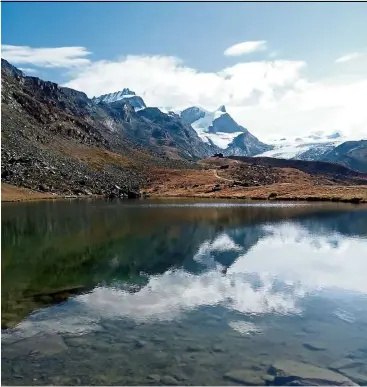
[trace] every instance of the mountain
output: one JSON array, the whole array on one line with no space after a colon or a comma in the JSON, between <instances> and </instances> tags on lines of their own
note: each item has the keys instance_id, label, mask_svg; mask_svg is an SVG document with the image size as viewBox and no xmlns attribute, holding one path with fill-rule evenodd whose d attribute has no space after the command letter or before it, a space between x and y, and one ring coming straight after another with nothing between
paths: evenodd
<instances>
[{"instance_id":1,"label":"mountain","mask_svg":"<svg viewBox=\"0 0 367 387\"><path fill-rule=\"evenodd\" d=\"M263 153L256 155L256 157L270 157L290 159L295 159L313 161L321 160L324 154L325 154L347 140L338 132L327 134L320 131L317 131L306 136L293 138L283 138L271 141L273 148Z\"/></svg>"},{"instance_id":2,"label":"mountain","mask_svg":"<svg viewBox=\"0 0 367 387\"><path fill-rule=\"evenodd\" d=\"M184 110L180 113L182 120L193 127L204 142L214 145L222 149L224 154L229 155L243 155L252 156L265 151L272 149L272 147L265 144L260 141L245 128L237 123L228 113L223 105L216 110L212 112L206 110L199 107L191 107Z\"/></svg>"},{"instance_id":3,"label":"mountain","mask_svg":"<svg viewBox=\"0 0 367 387\"><path fill-rule=\"evenodd\" d=\"M311 161L325 161L340 164L360 172L367 172L367 140L349 141L348 138L339 132L335 132L327 134L321 131L318 131L304 137L299 137L292 139L283 138L278 140L273 141L274 148L267 151L256 155L255 157L267 157L289 159Z\"/></svg>"},{"instance_id":4,"label":"mountain","mask_svg":"<svg viewBox=\"0 0 367 387\"><path fill-rule=\"evenodd\" d=\"M124 98L108 103L101 101L97 103L84 93L33 77L26 76L18 69L2 59L2 102L1 106L2 120L2 181L31 189L64 194L108 194L121 190L126 193L137 190L149 180L149 171L151 167L170 168L198 168L192 162L216 152L217 148L209 144L204 144L191 126L184 123L179 116L172 114L165 114L154 108L147 108L137 111L130 105L129 100Z\"/></svg>"},{"instance_id":5,"label":"mountain","mask_svg":"<svg viewBox=\"0 0 367 387\"><path fill-rule=\"evenodd\" d=\"M321 160L341 164L349 168L362 172L367 172L367 140L362 140L358 141L348 141L343 143L329 151L324 154L321 158Z\"/></svg>"},{"instance_id":6,"label":"mountain","mask_svg":"<svg viewBox=\"0 0 367 387\"><path fill-rule=\"evenodd\" d=\"M137 96L134 92L127 88L125 88L121 91L119 91L112 93L107 94L92 98L92 101L96 103L102 102L107 103L111 103L122 100L126 100L134 109L136 111L140 110L145 108L146 106L143 100L140 96Z\"/></svg>"},{"instance_id":7,"label":"mountain","mask_svg":"<svg viewBox=\"0 0 367 387\"><path fill-rule=\"evenodd\" d=\"M239 156L243 155L254 156L268 150L272 149L272 145L270 145L263 143L248 131L246 130L245 132L235 137L224 152L225 155L230 155Z\"/></svg>"}]
</instances>

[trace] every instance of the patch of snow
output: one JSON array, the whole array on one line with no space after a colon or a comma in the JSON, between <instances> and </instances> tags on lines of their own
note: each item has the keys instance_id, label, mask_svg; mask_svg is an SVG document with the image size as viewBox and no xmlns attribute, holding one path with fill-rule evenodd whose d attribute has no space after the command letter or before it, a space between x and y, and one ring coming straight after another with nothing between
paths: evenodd
<instances>
[{"instance_id":1,"label":"patch of snow","mask_svg":"<svg viewBox=\"0 0 367 387\"><path fill-rule=\"evenodd\" d=\"M137 96L134 92L126 88L123 90L108 94L102 95L98 97L94 97L93 100L96 103L102 102L107 103L111 103L122 100L127 100L133 107L135 111L138 111L143 109L146 107L144 102L141 97Z\"/></svg>"},{"instance_id":2,"label":"patch of snow","mask_svg":"<svg viewBox=\"0 0 367 387\"><path fill-rule=\"evenodd\" d=\"M226 133L222 132L212 133L201 132L197 131L198 134L201 139L206 142L211 142L218 147L222 149L224 149L228 148L229 144L239 135L243 133L244 132Z\"/></svg>"},{"instance_id":3,"label":"patch of snow","mask_svg":"<svg viewBox=\"0 0 367 387\"><path fill-rule=\"evenodd\" d=\"M213 121L221 116L222 115L227 113L218 110L213 112L205 111L205 116L196 121L192 124L192 126L198 133L199 135L199 131L208 132L209 127L212 126Z\"/></svg>"},{"instance_id":4,"label":"patch of snow","mask_svg":"<svg viewBox=\"0 0 367 387\"><path fill-rule=\"evenodd\" d=\"M310 140L310 135L305 138L298 138L291 140L286 140L279 143L273 143L274 149L265 152L257 155L254 157L269 157L289 159L300 157L304 153L311 150L315 150L315 157L317 153L322 154L331 148L335 147L347 140L344 139L332 140L324 138Z\"/></svg>"}]
</instances>

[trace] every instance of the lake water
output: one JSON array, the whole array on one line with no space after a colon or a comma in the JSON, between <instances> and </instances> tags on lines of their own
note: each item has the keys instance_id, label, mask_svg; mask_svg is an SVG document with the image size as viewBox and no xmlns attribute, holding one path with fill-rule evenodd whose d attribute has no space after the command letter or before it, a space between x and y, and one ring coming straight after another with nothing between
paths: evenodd
<instances>
[{"instance_id":1,"label":"lake water","mask_svg":"<svg viewBox=\"0 0 367 387\"><path fill-rule=\"evenodd\" d=\"M146 200L134 201L73 200L2 204L2 383L6 385L154 385L166 384L195 385L274 384L270 370L275 361L295 361L333 370L362 385L367 385L367 207L330 204L250 203L235 201Z\"/></svg>"}]
</instances>

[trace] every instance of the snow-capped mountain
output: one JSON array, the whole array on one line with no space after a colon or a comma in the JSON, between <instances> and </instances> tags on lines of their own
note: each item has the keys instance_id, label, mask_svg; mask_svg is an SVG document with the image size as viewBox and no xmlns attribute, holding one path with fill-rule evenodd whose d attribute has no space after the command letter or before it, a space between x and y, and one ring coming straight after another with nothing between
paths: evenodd
<instances>
[{"instance_id":1,"label":"snow-capped mountain","mask_svg":"<svg viewBox=\"0 0 367 387\"><path fill-rule=\"evenodd\" d=\"M121 100L127 100L132 107L133 107L135 111L138 111L145 108L146 106L142 98L141 97L136 95L136 93L127 88L124 88L123 90L112 93L107 94L92 98L92 100L96 103L102 102L107 103L112 103Z\"/></svg>"},{"instance_id":2,"label":"snow-capped mountain","mask_svg":"<svg viewBox=\"0 0 367 387\"><path fill-rule=\"evenodd\" d=\"M224 153L240 155L253 155L270 149L272 148L262 143L245 128L237 123L227 112L223 105L214 111L208 111L199 107L191 107L184 110L180 113L182 120L190 125L195 129L199 136L204 142L212 144L224 150Z\"/></svg>"},{"instance_id":3,"label":"snow-capped mountain","mask_svg":"<svg viewBox=\"0 0 367 387\"><path fill-rule=\"evenodd\" d=\"M262 142L252 134L244 127L238 124L230 115L223 105L213 111L209 111L200 107L194 106L181 111L165 107L156 108L168 118L181 120L184 125L191 125L203 143L198 143L197 148L202 147L204 154L210 153L209 147L214 151L219 148L224 155L248 156L308 160L323 160L336 148L350 139L339 132L332 132L314 131L302 137L270 139L267 144ZM123 90L93 98L94 103L102 102L112 104L118 101L128 101L135 111L143 110L147 107L142 98L129 89L125 87ZM334 160L337 156L333 155L330 159Z\"/></svg>"},{"instance_id":4,"label":"snow-capped mountain","mask_svg":"<svg viewBox=\"0 0 367 387\"><path fill-rule=\"evenodd\" d=\"M326 134L320 131L309 134L305 137L287 138L275 139L269 142L273 144L273 149L266 151L255 156L261 157L269 157L290 159L313 160L320 160L322 156L348 139L338 132Z\"/></svg>"}]
</instances>

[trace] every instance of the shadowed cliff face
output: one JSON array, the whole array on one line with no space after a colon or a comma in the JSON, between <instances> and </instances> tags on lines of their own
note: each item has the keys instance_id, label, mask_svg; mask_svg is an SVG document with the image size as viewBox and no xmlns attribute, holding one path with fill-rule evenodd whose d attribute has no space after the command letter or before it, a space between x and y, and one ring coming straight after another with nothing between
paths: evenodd
<instances>
[{"instance_id":1,"label":"shadowed cliff face","mask_svg":"<svg viewBox=\"0 0 367 387\"><path fill-rule=\"evenodd\" d=\"M361 213L353 212L341 213L336 216L329 215L328 206L320 207L299 206L295 207L250 207L226 206L213 202L207 206L191 206L189 200L176 203L168 201L166 206L159 206L160 201L147 201L136 205L98 200L75 202L49 202L2 206L2 327L12 326L39 306L60 302L76 294L87 292L101 284L111 286L115 283L135 284L136 289L146 283L147 276L161 274L175 268L183 268L190 273L199 273L211 266L231 267L239 255L243 255L268 234L262 225L290 219L309 228L317 227L318 221L323 218L323 227L349 235L358 234L366 225Z\"/></svg>"},{"instance_id":2,"label":"shadowed cliff face","mask_svg":"<svg viewBox=\"0 0 367 387\"><path fill-rule=\"evenodd\" d=\"M323 155L322 160L341 164L349 168L362 172L367 173L367 140L363 140L359 141L349 141L342 144Z\"/></svg>"}]
</instances>

